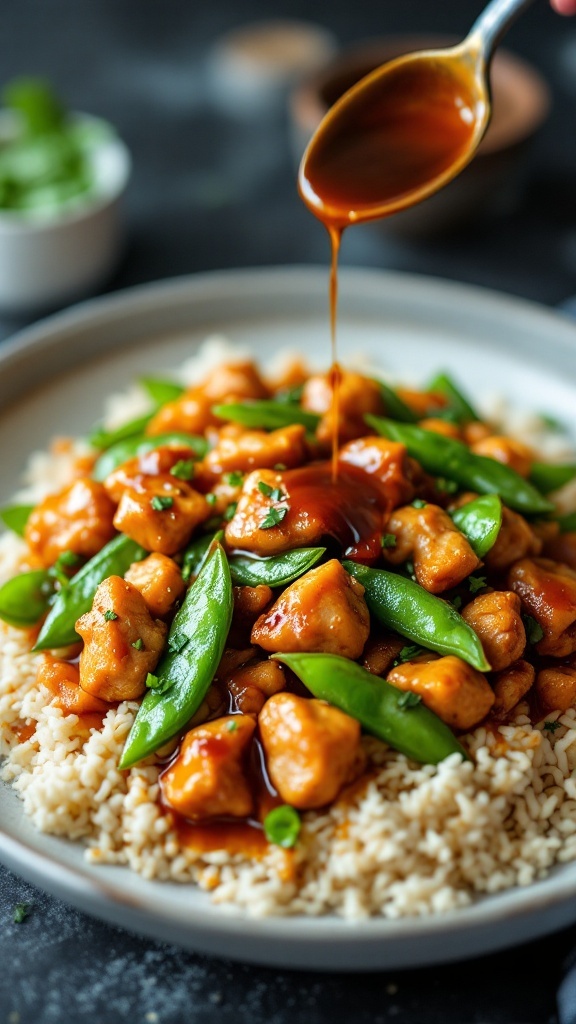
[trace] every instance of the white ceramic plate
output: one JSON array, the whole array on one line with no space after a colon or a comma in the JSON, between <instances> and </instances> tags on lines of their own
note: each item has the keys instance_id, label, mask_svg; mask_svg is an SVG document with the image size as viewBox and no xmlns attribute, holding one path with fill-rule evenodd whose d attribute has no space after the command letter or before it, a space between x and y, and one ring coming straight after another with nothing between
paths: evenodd
<instances>
[{"instance_id":1,"label":"white ceramic plate","mask_svg":"<svg viewBox=\"0 0 576 1024\"><path fill-rule=\"evenodd\" d=\"M86 304L31 328L0 351L0 447L1 454L0 503L10 499L29 451L43 447L52 433L85 432L101 412L103 396L126 385L139 374L178 365L208 333L218 332L264 356L287 345L328 361L327 273L309 267L212 274L144 288ZM126 927L200 951L278 966L314 969L353 970L428 964L480 954L530 939L576 921L576 865L565 865L537 884L481 900L471 908L434 918L348 923L338 919L249 919L212 906L207 896L190 887L148 882L122 868L87 866L80 845L37 833L23 816L15 792L0 785L0 858L17 873L90 913ZM407 276L345 270L341 285L340 351L343 358L364 351L399 378L424 379L436 369L450 367L464 381L472 382L479 392L503 391L519 407L550 411L576 428L576 328L563 318L532 305L477 289Z\"/></svg>"}]
</instances>

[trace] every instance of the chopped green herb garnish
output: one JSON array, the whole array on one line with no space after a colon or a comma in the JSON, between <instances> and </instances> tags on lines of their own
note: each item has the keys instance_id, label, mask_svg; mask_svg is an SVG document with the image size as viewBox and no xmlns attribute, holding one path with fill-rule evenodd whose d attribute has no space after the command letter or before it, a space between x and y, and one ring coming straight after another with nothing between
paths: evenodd
<instances>
[{"instance_id":1,"label":"chopped green herb garnish","mask_svg":"<svg viewBox=\"0 0 576 1024\"><path fill-rule=\"evenodd\" d=\"M152 509L156 511L163 511L172 507L174 503L174 498L167 495L155 495L150 502Z\"/></svg>"},{"instance_id":2,"label":"chopped green herb garnish","mask_svg":"<svg viewBox=\"0 0 576 1024\"><path fill-rule=\"evenodd\" d=\"M258 482L258 489L264 496L271 497L273 490L272 486L271 486L262 480Z\"/></svg>"},{"instance_id":3,"label":"chopped green herb garnish","mask_svg":"<svg viewBox=\"0 0 576 1024\"><path fill-rule=\"evenodd\" d=\"M242 486L244 478L244 474L239 471L234 471L225 475L224 479L226 483L230 486L234 487L238 487Z\"/></svg>"},{"instance_id":4,"label":"chopped green herb garnish","mask_svg":"<svg viewBox=\"0 0 576 1024\"><path fill-rule=\"evenodd\" d=\"M554 733L561 727L561 723L558 721L553 721L551 720L544 723L544 730Z\"/></svg>"},{"instance_id":5,"label":"chopped green herb garnish","mask_svg":"<svg viewBox=\"0 0 576 1024\"><path fill-rule=\"evenodd\" d=\"M436 478L436 487L440 492L448 494L455 494L458 490L458 485L456 481L441 477Z\"/></svg>"},{"instance_id":6,"label":"chopped green herb garnish","mask_svg":"<svg viewBox=\"0 0 576 1024\"><path fill-rule=\"evenodd\" d=\"M132 647L139 651L143 651L144 645L143 641L140 637L134 642L132 643Z\"/></svg>"},{"instance_id":7,"label":"chopped green herb garnish","mask_svg":"<svg viewBox=\"0 0 576 1024\"><path fill-rule=\"evenodd\" d=\"M409 690L408 691L404 691L398 699L397 703L399 707L407 709L413 708L420 704L422 700L421 695Z\"/></svg>"},{"instance_id":8,"label":"chopped green herb garnish","mask_svg":"<svg viewBox=\"0 0 576 1024\"><path fill-rule=\"evenodd\" d=\"M18 924L23 923L25 919L30 915L31 904L27 903L17 903L14 909L13 916L13 922Z\"/></svg>"},{"instance_id":9,"label":"chopped green herb garnish","mask_svg":"<svg viewBox=\"0 0 576 1024\"><path fill-rule=\"evenodd\" d=\"M524 615L523 618L527 639L529 643L533 645L538 643L543 638L544 634L543 629L536 619L529 615Z\"/></svg>"},{"instance_id":10,"label":"chopped green herb garnish","mask_svg":"<svg viewBox=\"0 0 576 1024\"><path fill-rule=\"evenodd\" d=\"M227 507L223 514L224 521L230 521L235 514L238 506L238 502L231 502Z\"/></svg>"},{"instance_id":11,"label":"chopped green herb garnish","mask_svg":"<svg viewBox=\"0 0 576 1024\"><path fill-rule=\"evenodd\" d=\"M217 500L217 496L213 493L209 493L205 495L205 499L207 503L211 506L215 505Z\"/></svg>"},{"instance_id":12,"label":"chopped green herb garnish","mask_svg":"<svg viewBox=\"0 0 576 1024\"><path fill-rule=\"evenodd\" d=\"M229 721L226 727L228 732L233 732L237 730L238 726L236 722L234 721Z\"/></svg>"},{"instance_id":13,"label":"chopped green herb garnish","mask_svg":"<svg viewBox=\"0 0 576 1024\"><path fill-rule=\"evenodd\" d=\"M281 488L274 488L272 491L270 496L272 501L282 501L285 497L284 493Z\"/></svg>"},{"instance_id":14,"label":"chopped green herb garnish","mask_svg":"<svg viewBox=\"0 0 576 1024\"><path fill-rule=\"evenodd\" d=\"M282 506L279 508L271 508L266 516L259 525L261 529L268 529L279 525L285 517L288 511L287 506Z\"/></svg>"},{"instance_id":15,"label":"chopped green herb garnish","mask_svg":"<svg viewBox=\"0 0 576 1024\"><path fill-rule=\"evenodd\" d=\"M396 535L388 533L381 536L381 545L383 549L396 547Z\"/></svg>"},{"instance_id":16,"label":"chopped green herb garnish","mask_svg":"<svg viewBox=\"0 0 576 1024\"><path fill-rule=\"evenodd\" d=\"M109 609L104 612L104 619L107 621L113 621L118 619L118 614L113 610Z\"/></svg>"},{"instance_id":17,"label":"chopped green herb garnish","mask_svg":"<svg viewBox=\"0 0 576 1024\"><path fill-rule=\"evenodd\" d=\"M174 653L178 653L186 646L190 639L183 633L176 633L168 638L168 650Z\"/></svg>"},{"instance_id":18,"label":"chopped green herb garnish","mask_svg":"<svg viewBox=\"0 0 576 1024\"><path fill-rule=\"evenodd\" d=\"M415 509L420 509L426 506L427 502L425 500L416 498L411 504Z\"/></svg>"},{"instance_id":19,"label":"chopped green herb garnish","mask_svg":"<svg viewBox=\"0 0 576 1024\"><path fill-rule=\"evenodd\" d=\"M485 588L486 586L486 578L482 577L470 576L468 579L470 593L475 593Z\"/></svg>"},{"instance_id":20,"label":"chopped green herb garnish","mask_svg":"<svg viewBox=\"0 0 576 1024\"><path fill-rule=\"evenodd\" d=\"M178 460L170 471L171 475L181 480L188 481L193 478L195 470L194 461L190 459L188 460Z\"/></svg>"},{"instance_id":21,"label":"chopped green herb garnish","mask_svg":"<svg viewBox=\"0 0 576 1024\"><path fill-rule=\"evenodd\" d=\"M301 828L301 820L297 811L289 805L281 805L268 813L264 819L263 825L265 834L268 841L285 849L293 848L297 842Z\"/></svg>"},{"instance_id":22,"label":"chopped green herb garnish","mask_svg":"<svg viewBox=\"0 0 576 1024\"><path fill-rule=\"evenodd\" d=\"M159 694L163 693L172 686L172 682L168 679L162 680L157 676L151 673L148 673L145 683L146 687L153 690Z\"/></svg>"},{"instance_id":23,"label":"chopped green herb garnish","mask_svg":"<svg viewBox=\"0 0 576 1024\"><path fill-rule=\"evenodd\" d=\"M392 665L396 666L411 660L423 653L423 649L418 645L408 645L403 647L394 661Z\"/></svg>"}]
</instances>

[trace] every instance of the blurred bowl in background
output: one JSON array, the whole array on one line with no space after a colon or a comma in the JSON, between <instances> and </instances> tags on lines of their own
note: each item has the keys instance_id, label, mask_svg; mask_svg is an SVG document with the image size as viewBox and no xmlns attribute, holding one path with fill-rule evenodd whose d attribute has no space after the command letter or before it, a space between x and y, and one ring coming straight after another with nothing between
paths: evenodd
<instances>
[{"instance_id":1,"label":"blurred bowl in background","mask_svg":"<svg viewBox=\"0 0 576 1024\"><path fill-rule=\"evenodd\" d=\"M131 164L129 151L107 123L85 114L75 114L74 118L80 126L102 129L102 139L93 148L88 157L93 184L89 192L56 210L0 210L0 311L14 315L46 311L89 294L111 274L120 254L123 237L121 217L121 201L129 179ZM10 114L3 111L0 115L0 143L13 137L14 121Z\"/></svg>"},{"instance_id":2,"label":"blurred bowl in background","mask_svg":"<svg viewBox=\"0 0 576 1024\"><path fill-rule=\"evenodd\" d=\"M519 202L525 150L530 139L547 117L551 102L549 88L539 72L522 59L505 50L498 50L492 63L491 76L493 111L491 123L474 160L456 179L439 192L417 205L378 223L388 231L415 237L439 234L463 227L481 218L509 213ZM453 45L456 40L442 36L389 36L355 46L343 52L319 72L302 83L290 96L292 141L295 157L299 161L307 143L329 108L357 81L385 62L412 51Z\"/></svg>"}]
</instances>

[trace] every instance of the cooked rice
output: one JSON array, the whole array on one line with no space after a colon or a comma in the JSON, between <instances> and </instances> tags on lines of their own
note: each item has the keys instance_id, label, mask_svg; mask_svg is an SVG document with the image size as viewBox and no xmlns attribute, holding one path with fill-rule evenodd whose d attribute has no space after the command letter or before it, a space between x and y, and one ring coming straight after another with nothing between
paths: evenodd
<instances>
[{"instance_id":1,"label":"cooked rice","mask_svg":"<svg viewBox=\"0 0 576 1024\"><path fill-rule=\"evenodd\" d=\"M0 623L0 757L5 758L0 777L14 786L37 829L86 843L86 858L93 864L124 864L148 878L196 883L211 893L213 901L255 916L335 913L351 920L378 914L390 918L443 912L469 904L477 895L530 884L545 875L555 863L576 860L576 710L547 716L560 724L555 732L531 724L526 706L519 706L514 721L496 730L481 726L464 739L474 759L465 763L455 754L436 767L416 765L371 737L363 740L371 769L367 781L352 788L327 811L304 813L300 843L294 852L274 847L257 859L225 852L199 853L180 843L171 818L159 805L158 769L152 762L123 773L116 767L138 705L128 701L107 712L101 730L85 728L78 718L50 705L50 693L35 681L40 655L31 654L29 634ZM21 500L38 500L49 490L64 486L82 445L65 452L34 456ZM0 581L12 576L24 562L25 544L8 534L0 539ZM139 394L129 411L124 397L124 419L138 409ZM224 356L220 340L211 343L219 360ZM188 382L194 375L188 366L181 375ZM33 724L36 729L28 739L23 727ZM113 402L112 416L118 416L119 406Z\"/></svg>"}]
</instances>

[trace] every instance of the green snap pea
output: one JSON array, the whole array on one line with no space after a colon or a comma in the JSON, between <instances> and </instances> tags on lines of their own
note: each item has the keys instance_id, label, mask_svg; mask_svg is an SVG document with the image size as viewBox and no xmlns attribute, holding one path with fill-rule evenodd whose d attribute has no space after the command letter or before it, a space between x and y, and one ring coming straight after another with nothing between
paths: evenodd
<instances>
[{"instance_id":1,"label":"green snap pea","mask_svg":"<svg viewBox=\"0 0 576 1024\"><path fill-rule=\"evenodd\" d=\"M376 381L380 390L387 416L392 419L406 423L416 423L418 418L412 410L390 386L379 380Z\"/></svg>"},{"instance_id":2,"label":"green snap pea","mask_svg":"<svg viewBox=\"0 0 576 1024\"><path fill-rule=\"evenodd\" d=\"M213 679L223 652L232 618L233 604L231 577L223 547L216 541L195 583L189 589L185 599L172 624L168 640L168 649L156 670L155 687L146 694L131 729L120 762L120 769L128 768L155 752L160 747L183 730L200 706Z\"/></svg>"},{"instance_id":3,"label":"green snap pea","mask_svg":"<svg viewBox=\"0 0 576 1024\"><path fill-rule=\"evenodd\" d=\"M146 551L125 535L119 535L112 540L82 567L58 593L48 616L41 629L34 651L63 647L77 642L79 637L75 630L75 624L79 617L90 610L97 587L104 580L113 575L123 576L131 564L146 557Z\"/></svg>"},{"instance_id":4,"label":"green snap pea","mask_svg":"<svg viewBox=\"0 0 576 1024\"><path fill-rule=\"evenodd\" d=\"M273 430L297 423L305 426L307 430L314 431L319 423L320 417L316 414L304 410L291 404L269 400L252 400L247 402L220 404L212 407L212 412L221 419L239 423L249 428Z\"/></svg>"},{"instance_id":5,"label":"green snap pea","mask_svg":"<svg viewBox=\"0 0 576 1024\"><path fill-rule=\"evenodd\" d=\"M571 481L576 477L576 464L558 464L538 462L533 462L530 473L530 480L544 495L562 487Z\"/></svg>"},{"instance_id":6,"label":"green snap pea","mask_svg":"<svg viewBox=\"0 0 576 1024\"><path fill-rule=\"evenodd\" d=\"M93 447L101 450L105 450L120 442L137 435L141 435L155 414L156 409L126 423L113 430L107 430L101 426L97 426L91 433L88 438L90 443Z\"/></svg>"},{"instance_id":7,"label":"green snap pea","mask_svg":"<svg viewBox=\"0 0 576 1024\"><path fill-rule=\"evenodd\" d=\"M489 552L496 542L502 523L502 503L500 497L495 494L486 494L475 499L451 513L452 520L458 528L465 536L478 557L482 558Z\"/></svg>"},{"instance_id":8,"label":"green snap pea","mask_svg":"<svg viewBox=\"0 0 576 1024\"><path fill-rule=\"evenodd\" d=\"M0 509L0 520L12 531L20 536L24 536L26 525L31 514L35 506L31 505L14 505Z\"/></svg>"},{"instance_id":9,"label":"green snap pea","mask_svg":"<svg viewBox=\"0 0 576 1024\"><path fill-rule=\"evenodd\" d=\"M410 639L416 644L444 655L454 655L464 660L480 671L489 671L490 667L478 637L450 603L428 592L413 580L385 570L374 570L353 562L344 561L344 568L364 586L366 602L372 614L387 627Z\"/></svg>"},{"instance_id":10,"label":"green snap pea","mask_svg":"<svg viewBox=\"0 0 576 1024\"><path fill-rule=\"evenodd\" d=\"M466 445L461 442L409 424L401 424L389 419L368 415L364 418L377 433L390 439L405 444L409 454L420 462L424 469L435 475L454 480L462 487L483 493L497 493L509 507L525 514L540 514L553 511L554 506L530 483L509 467L492 459L472 453Z\"/></svg>"},{"instance_id":11,"label":"green snap pea","mask_svg":"<svg viewBox=\"0 0 576 1024\"><path fill-rule=\"evenodd\" d=\"M555 520L558 522L561 533L572 532L576 531L576 511L559 517Z\"/></svg>"},{"instance_id":12,"label":"green snap pea","mask_svg":"<svg viewBox=\"0 0 576 1024\"><path fill-rule=\"evenodd\" d=\"M148 436L141 434L117 442L102 453L96 462L92 474L94 479L101 482L119 466L131 458L145 453L163 445L179 445L190 448L196 458L203 458L208 449L208 444L204 438L194 435L176 432L152 436Z\"/></svg>"},{"instance_id":13,"label":"green snap pea","mask_svg":"<svg viewBox=\"0 0 576 1024\"><path fill-rule=\"evenodd\" d=\"M439 393L447 399L448 404L446 409L451 412L458 423L466 423L478 421L480 418L468 400L462 393L453 380L447 373L439 373L429 384L427 390ZM442 415L442 409L439 414Z\"/></svg>"},{"instance_id":14,"label":"green snap pea","mask_svg":"<svg viewBox=\"0 0 576 1024\"><path fill-rule=\"evenodd\" d=\"M148 377L143 377L138 381L146 391L154 403L158 406L164 405L179 398L185 391L184 387L174 382L164 379Z\"/></svg>"},{"instance_id":15,"label":"green snap pea","mask_svg":"<svg viewBox=\"0 0 576 1024\"><path fill-rule=\"evenodd\" d=\"M7 581L0 589L0 619L13 626L24 628L34 626L46 612L51 598L54 592L54 582L47 570L35 570L30 572L23 573Z\"/></svg>"},{"instance_id":16,"label":"green snap pea","mask_svg":"<svg viewBox=\"0 0 576 1024\"><path fill-rule=\"evenodd\" d=\"M305 573L315 565L327 550L323 547L312 547L292 550L277 556L258 558L245 555L233 555L229 560L231 575L235 584L253 587L263 584L273 588L287 585Z\"/></svg>"},{"instance_id":17,"label":"green snap pea","mask_svg":"<svg viewBox=\"0 0 576 1024\"><path fill-rule=\"evenodd\" d=\"M274 654L273 658L285 664L296 674L315 697L329 702L360 722L366 731L382 740L411 759L421 763L436 764L452 754L459 753L464 759L468 759L466 752L447 725L420 702L410 706L405 700L406 694L383 679L372 674L354 662L339 656L315 653L311 654Z\"/></svg>"},{"instance_id":18,"label":"green snap pea","mask_svg":"<svg viewBox=\"0 0 576 1024\"><path fill-rule=\"evenodd\" d=\"M184 552L182 570L182 575L185 580L189 580L192 576L196 577L199 573L205 561L211 546L214 541L222 542L224 535L223 531L221 530L216 532L208 533L199 537L192 541Z\"/></svg>"}]
</instances>

